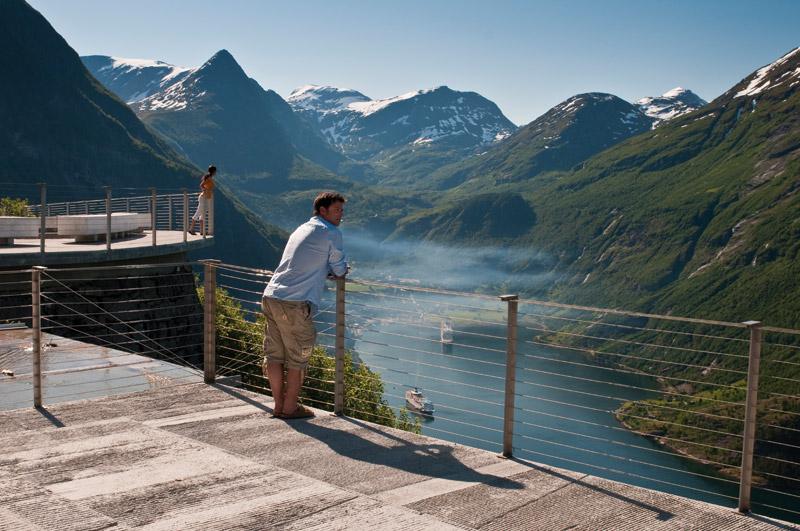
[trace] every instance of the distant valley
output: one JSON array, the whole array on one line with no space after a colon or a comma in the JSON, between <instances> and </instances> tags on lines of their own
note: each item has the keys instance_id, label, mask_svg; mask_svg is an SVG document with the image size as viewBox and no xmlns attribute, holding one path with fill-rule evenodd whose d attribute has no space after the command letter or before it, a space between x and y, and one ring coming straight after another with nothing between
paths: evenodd
<instances>
[{"instance_id":1,"label":"distant valley","mask_svg":"<svg viewBox=\"0 0 800 531\"><path fill-rule=\"evenodd\" d=\"M338 188L351 197L346 222L353 234L370 242L364 249L428 242L434 245L512 248L535 257L494 265L512 275L547 275L552 284L517 288L568 300L688 313L695 312L732 318L745 308L718 305L744 287L753 267L769 269L768 278L783 285L792 284L793 221L773 219L791 211L797 184L797 95L792 73L798 60L796 51L777 61L772 69L781 71L774 84L747 88L764 80L765 66L710 103L681 87L631 103L608 93L575 94L520 128L504 117L498 106L478 94L437 87L377 101L356 90L311 85L298 88L286 100L249 78L231 55L222 50L199 68L183 68L156 61L134 61L93 56L82 59L99 79L125 99L140 118L199 166L212 160L224 168L225 181L241 200L266 220L290 228L307 216L309 199L318 188ZM771 224L789 248L761 230ZM714 290L721 278L739 289ZM787 317L781 309L783 325L799 320Z\"/></svg>"}]
</instances>

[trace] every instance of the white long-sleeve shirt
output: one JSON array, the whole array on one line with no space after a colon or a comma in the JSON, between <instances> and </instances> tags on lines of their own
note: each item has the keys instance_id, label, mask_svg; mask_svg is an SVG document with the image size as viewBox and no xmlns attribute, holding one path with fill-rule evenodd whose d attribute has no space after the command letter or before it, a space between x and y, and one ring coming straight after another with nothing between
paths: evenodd
<instances>
[{"instance_id":1,"label":"white long-sleeve shirt","mask_svg":"<svg viewBox=\"0 0 800 531\"><path fill-rule=\"evenodd\" d=\"M343 250L342 235L337 227L319 216L315 216L297 228L291 235L284 250L280 263L264 292L264 296L283 300L298 301L308 301L318 309L327 274L331 273L337 276L345 275L347 268L346 257Z\"/></svg>"}]
</instances>

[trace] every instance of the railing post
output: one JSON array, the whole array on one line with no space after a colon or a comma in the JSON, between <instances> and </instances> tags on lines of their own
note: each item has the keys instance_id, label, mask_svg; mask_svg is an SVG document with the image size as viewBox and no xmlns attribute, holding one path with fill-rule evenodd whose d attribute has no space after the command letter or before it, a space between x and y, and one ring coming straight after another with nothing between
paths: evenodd
<instances>
[{"instance_id":1,"label":"railing post","mask_svg":"<svg viewBox=\"0 0 800 531\"><path fill-rule=\"evenodd\" d=\"M518 295L501 295L500 299L508 303L507 308L507 352L505 386L504 417L503 442L502 456L507 458L513 456L513 440L516 367L517 327Z\"/></svg>"},{"instance_id":2,"label":"railing post","mask_svg":"<svg viewBox=\"0 0 800 531\"><path fill-rule=\"evenodd\" d=\"M215 379L215 348L216 328L215 324L216 308L216 264L221 262L218 260L200 260L204 265L204 381L208 384L214 383Z\"/></svg>"},{"instance_id":3,"label":"railing post","mask_svg":"<svg viewBox=\"0 0 800 531\"><path fill-rule=\"evenodd\" d=\"M341 415L344 413L344 398L345 394L344 371L345 331L345 277L336 278L336 327L335 350L335 377L334 400L334 414Z\"/></svg>"},{"instance_id":4,"label":"railing post","mask_svg":"<svg viewBox=\"0 0 800 531\"><path fill-rule=\"evenodd\" d=\"M47 186L46 183L39 183L40 191L41 202L40 215L41 220L40 227L40 252L45 254L46 227L47 207L46 194L46 190Z\"/></svg>"},{"instance_id":5,"label":"railing post","mask_svg":"<svg viewBox=\"0 0 800 531\"><path fill-rule=\"evenodd\" d=\"M168 203L168 225L167 230L172 231L173 225L173 209L174 205L173 203L174 195L171 194L167 195Z\"/></svg>"},{"instance_id":6,"label":"railing post","mask_svg":"<svg viewBox=\"0 0 800 531\"><path fill-rule=\"evenodd\" d=\"M754 447L756 432L757 402L761 347L762 347L762 323L758 321L748 321L742 324L746 324L750 331L749 358L747 382L745 417L744 426L738 511L744 513L749 513L751 509L751 495Z\"/></svg>"},{"instance_id":7,"label":"railing post","mask_svg":"<svg viewBox=\"0 0 800 531\"><path fill-rule=\"evenodd\" d=\"M157 219L157 201L156 188L150 188L151 194L151 219L152 241L152 246L156 247L157 243L157 231L156 227Z\"/></svg>"},{"instance_id":8,"label":"railing post","mask_svg":"<svg viewBox=\"0 0 800 531\"><path fill-rule=\"evenodd\" d=\"M214 236L214 200L213 195L208 201L208 226L207 231L209 235Z\"/></svg>"},{"instance_id":9,"label":"railing post","mask_svg":"<svg viewBox=\"0 0 800 531\"><path fill-rule=\"evenodd\" d=\"M183 242L185 243L187 242L188 220L189 216L188 215L189 203L188 196L188 192L186 188L182 188L183 202Z\"/></svg>"},{"instance_id":10,"label":"railing post","mask_svg":"<svg viewBox=\"0 0 800 531\"><path fill-rule=\"evenodd\" d=\"M47 268L39 266L32 267L32 342L32 369L34 400L34 407L42 407L42 385L41 362L42 353L41 328L41 272Z\"/></svg>"},{"instance_id":11,"label":"railing post","mask_svg":"<svg viewBox=\"0 0 800 531\"><path fill-rule=\"evenodd\" d=\"M105 185L105 198L106 220L106 247L107 251L111 251L111 187Z\"/></svg>"}]
</instances>

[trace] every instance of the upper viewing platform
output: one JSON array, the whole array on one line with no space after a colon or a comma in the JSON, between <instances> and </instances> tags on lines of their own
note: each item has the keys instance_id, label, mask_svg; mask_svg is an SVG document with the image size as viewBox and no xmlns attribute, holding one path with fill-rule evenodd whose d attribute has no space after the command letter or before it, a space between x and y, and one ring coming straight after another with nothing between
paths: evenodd
<instances>
[{"instance_id":1,"label":"upper viewing platform","mask_svg":"<svg viewBox=\"0 0 800 531\"><path fill-rule=\"evenodd\" d=\"M0 267L12 267L36 265L63 265L100 262L134 260L176 254L213 245L213 200L206 212L198 213L198 198L192 193L157 195L155 190L148 196L111 198L109 188L104 199L51 203L46 202L46 190L43 186L41 204L30 206L26 216L0 216ZM191 220L193 216L202 218L194 224Z\"/></svg>"}]
</instances>

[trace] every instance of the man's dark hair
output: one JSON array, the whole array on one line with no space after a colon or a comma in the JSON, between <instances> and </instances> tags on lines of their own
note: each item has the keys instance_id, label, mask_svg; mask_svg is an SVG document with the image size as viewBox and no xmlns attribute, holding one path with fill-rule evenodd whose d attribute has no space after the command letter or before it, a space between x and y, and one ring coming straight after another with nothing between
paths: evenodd
<instances>
[{"instance_id":1,"label":"man's dark hair","mask_svg":"<svg viewBox=\"0 0 800 531\"><path fill-rule=\"evenodd\" d=\"M346 201L345 197L339 193L331 191L326 191L318 194L313 203L313 215L320 215L320 208L329 208L334 203L338 202L345 203Z\"/></svg>"},{"instance_id":2,"label":"man's dark hair","mask_svg":"<svg viewBox=\"0 0 800 531\"><path fill-rule=\"evenodd\" d=\"M216 173L217 169L216 166L212 165L211 164L208 168L208 173L211 174Z\"/></svg>"}]
</instances>

